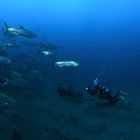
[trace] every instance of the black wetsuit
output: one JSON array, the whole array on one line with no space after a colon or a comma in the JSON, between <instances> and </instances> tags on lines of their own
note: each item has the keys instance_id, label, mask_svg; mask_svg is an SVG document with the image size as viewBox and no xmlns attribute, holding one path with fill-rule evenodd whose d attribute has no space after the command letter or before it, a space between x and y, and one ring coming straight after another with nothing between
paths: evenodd
<instances>
[{"instance_id":1,"label":"black wetsuit","mask_svg":"<svg viewBox=\"0 0 140 140\"><path fill-rule=\"evenodd\" d=\"M111 94L110 90L105 90L107 89L101 86L96 85L94 88L90 87L87 88L87 92L92 95L94 95L100 98L100 99L104 99L108 101L109 103L114 104L118 101L119 101L119 97L118 97L120 93L121 92L117 92L113 97Z\"/></svg>"}]
</instances>

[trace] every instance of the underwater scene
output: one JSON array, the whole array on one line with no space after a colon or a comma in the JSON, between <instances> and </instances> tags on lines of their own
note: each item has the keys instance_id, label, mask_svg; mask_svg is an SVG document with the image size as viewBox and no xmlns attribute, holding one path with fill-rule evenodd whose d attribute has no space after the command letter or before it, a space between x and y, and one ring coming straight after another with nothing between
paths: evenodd
<instances>
[{"instance_id":1,"label":"underwater scene","mask_svg":"<svg viewBox=\"0 0 140 140\"><path fill-rule=\"evenodd\" d=\"M1 0L0 3L0 140L140 140L140 0L45 0Z\"/></svg>"}]
</instances>

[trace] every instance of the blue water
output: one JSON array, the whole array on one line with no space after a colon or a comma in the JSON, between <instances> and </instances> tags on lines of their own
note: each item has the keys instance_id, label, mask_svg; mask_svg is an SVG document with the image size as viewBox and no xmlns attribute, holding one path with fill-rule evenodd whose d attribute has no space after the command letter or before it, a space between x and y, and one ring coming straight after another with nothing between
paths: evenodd
<instances>
[{"instance_id":1,"label":"blue water","mask_svg":"<svg viewBox=\"0 0 140 140\"><path fill-rule=\"evenodd\" d=\"M140 2L137 0L133 1L129 0L54 0L5 0L0 2L0 24L2 28L4 20L9 26L16 27L23 26L37 34L37 38L30 39L22 37L15 37L20 47L18 48L8 48L9 57L12 59L12 64L8 68L16 71L22 74L25 80L30 81L38 95L38 99L31 91L27 94L28 86L23 91L16 87L16 89L12 89L13 97L18 102L14 110L12 107L12 112L8 107L8 118L4 113L1 118L5 121L8 119L9 126L5 128L0 129L0 136L5 140L11 140L34 139L43 140L68 139L73 140L74 137L80 140L107 139L113 140L118 139L124 140L135 139L139 139L140 135L136 132L134 133L135 129L139 129L139 111L135 113L134 109L139 110L138 104L139 106L140 76L140 8ZM85 87L92 84L95 78L99 79L100 83L114 91L123 90L130 94L129 99L134 105L132 112L123 106L123 112L121 106L114 108L116 109L98 107L90 102L86 102L81 105L69 105L69 101L66 100L54 95L56 91L57 86L68 86L69 84L73 84L77 90L85 91ZM55 44L59 49L53 51L55 55L49 58L44 58L36 53L38 49L37 47L27 46L22 44L23 41L35 42L35 45L38 46L40 42ZM79 67L70 69L56 68L54 63L60 60L73 60L80 63ZM103 122L101 126L97 127L97 130L91 131L86 127L91 123L86 120L91 119ZM106 127L105 121L107 121L110 128L107 132L103 132L103 135L98 137L95 133L101 133L99 127ZM69 135L69 138L57 137L53 137L54 133L58 133L58 130L65 135ZM70 116L71 122L75 121L77 129L68 122L66 118ZM10 88L5 89L0 89L0 91L8 95L9 95ZM61 116L56 123L50 118L56 117L55 115ZM83 105L83 111L86 107L87 116L79 111L82 107ZM31 74L27 72L29 69L39 71ZM102 118L101 113L107 113L108 118ZM41 131L46 125L50 125L50 128L45 128L45 134ZM27 128L31 128L36 127L26 135ZM112 123L118 127L112 131L111 131ZM24 108L30 106L28 110L20 111ZM97 111L88 110L91 106ZM124 122L124 125L120 126L116 124ZM21 124L23 119L26 122L25 125ZM130 118L137 121L129 122ZM91 129L95 126L92 121ZM11 117L14 117L13 121L9 121ZM42 92L45 97L42 101ZM100 114L97 109L102 109ZM38 82L37 76L42 82ZM120 116L116 115L112 116L114 112ZM76 121L78 117L81 123ZM130 128L135 126L134 131ZM76 115L76 108L81 108L77 111ZM111 132L114 137L109 136ZM87 133L83 132L85 128ZM74 114L77 118L73 118ZM12 127L16 126L16 130ZM54 130L50 132L52 127ZM3 36L1 32L1 39ZM19 95L15 94L21 92ZM131 129L124 129L127 127ZM65 121L62 120L63 116ZM32 65L28 62L32 62ZM123 114L129 114L127 116ZM81 128L82 124L84 128ZM101 116L98 118L97 115ZM79 130L76 134L74 133Z\"/></svg>"}]
</instances>

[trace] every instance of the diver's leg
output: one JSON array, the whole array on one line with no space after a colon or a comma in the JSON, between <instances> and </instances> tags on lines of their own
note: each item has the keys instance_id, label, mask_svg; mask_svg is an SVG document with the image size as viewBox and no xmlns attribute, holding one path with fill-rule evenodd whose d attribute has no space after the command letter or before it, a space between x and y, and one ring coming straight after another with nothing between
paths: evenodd
<instances>
[{"instance_id":1,"label":"diver's leg","mask_svg":"<svg viewBox=\"0 0 140 140\"><path fill-rule=\"evenodd\" d=\"M113 97L114 99L118 97L120 95L120 91L118 91Z\"/></svg>"}]
</instances>

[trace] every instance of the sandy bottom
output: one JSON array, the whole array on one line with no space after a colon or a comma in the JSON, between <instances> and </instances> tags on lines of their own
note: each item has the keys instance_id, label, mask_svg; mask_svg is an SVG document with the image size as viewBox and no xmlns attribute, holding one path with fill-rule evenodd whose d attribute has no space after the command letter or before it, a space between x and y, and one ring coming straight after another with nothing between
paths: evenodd
<instances>
[{"instance_id":1,"label":"sandy bottom","mask_svg":"<svg viewBox=\"0 0 140 140\"><path fill-rule=\"evenodd\" d=\"M13 93L13 97L15 100L15 105L6 107L0 106L0 139L3 140L132 140L136 140L140 139L140 109L138 101L140 97L139 94L135 94L135 97L131 98L133 103L129 105L125 104L117 104L114 106L95 100L93 97L86 95L80 99L74 99L71 97L60 97L54 89L52 86L52 89L47 91L39 97L33 95L29 93L24 94L21 92Z\"/></svg>"}]
</instances>

